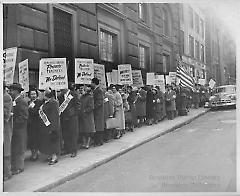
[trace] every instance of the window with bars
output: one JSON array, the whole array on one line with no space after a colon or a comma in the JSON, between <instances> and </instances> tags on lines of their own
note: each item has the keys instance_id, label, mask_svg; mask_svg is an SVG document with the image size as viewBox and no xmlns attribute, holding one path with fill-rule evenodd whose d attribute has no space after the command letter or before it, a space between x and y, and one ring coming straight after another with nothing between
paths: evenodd
<instances>
[{"instance_id":1,"label":"window with bars","mask_svg":"<svg viewBox=\"0 0 240 196\"><path fill-rule=\"evenodd\" d=\"M190 6L189 8L189 18L190 26L192 29L194 25L193 18L193 10Z\"/></svg>"},{"instance_id":2,"label":"window with bars","mask_svg":"<svg viewBox=\"0 0 240 196\"><path fill-rule=\"evenodd\" d=\"M199 32L199 17L197 13L195 13L195 29L198 34Z\"/></svg>"},{"instance_id":3,"label":"window with bars","mask_svg":"<svg viewBox=\"0 0 240 196\"><path fill-rule=\"evenodd\" d=\"M163 9L163 31L164 35L169 36L170 32L169 27L170 27L169 24L169 20L168 13L166 9Z\"/></svg>"},{"instance_id":4,"label":"window with bars","mask_svg":"<svg viewBox=\"0 0 240 196\"><path fill-rule=\"evenodd\" d=\"M195 40L195 58L199 60L200 55L199 52L199 41Z\"/></svg>"},{"instance_id":5,"label":"window with bars","mask_svg":"<svg viewBox=\"0 0 240 196\"><path fill-rule=\"evenodd\" d=\"M202 38L204 38L204 22L201 18L200 20L200 26L201 32L200 33Z\"/></svg>"},{"instance_id":6,"label":"window with bars","mask_svg":"<svg viewBox=\"0 0 240 196\"><path fill-rule=\"evenodd\" d=\"M114 59L115 49L114 44L116 41L116 35L106 31L102 31L101 29L100 34L100 54L101 60L109 62L114 62L115 58Z\"/></svg>"},{"instance_id":7,"label":"window with bars","mask_svg":"<svg viewBox=\"0 0 240 196\"><path fill-rule=\"evenodd\" d=\"M194 57L194 38L191 36L189 36L189 53L191 57Z\"/></svg>"},{"instance_id":8,"label":"window with bars","mask_svg":"<svg viewBox=\"0 0 240 196\"><path fill-rule=\"evenodd\" d=\"M163 54L163 73L168 73L170 70L170 56L165 54Z\"/></svg>"},{"instance_id":9,"label":"window with bars","mask_svg":"<svg viewBox=\"0 0 240 196\"><path fill-rule=\"evenodd\" d=\"M181 54L184 54L184 31L180 30L180 44L181 50Z\"/></svg>"},{"instance_id":10,"label":"window with bars","mask_svg":"<svg viewBox=\"0 0 240 196\"><path fill-rule=\"evenodd\" d=\"M203 63L205 59L204 58L204 47L201 43L201 60Z\"/></svg>"}]
</instances>

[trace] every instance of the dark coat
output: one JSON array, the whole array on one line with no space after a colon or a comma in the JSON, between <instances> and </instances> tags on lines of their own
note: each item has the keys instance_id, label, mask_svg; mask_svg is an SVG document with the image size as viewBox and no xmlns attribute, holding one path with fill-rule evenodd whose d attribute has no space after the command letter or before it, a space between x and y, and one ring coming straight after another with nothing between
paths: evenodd
<instances>
[{"instance_id":1,"label":"dark coat","mask_svg":"<svg viewBox=\"0 0 240 196\"><path fill-rule=\"evenodd\" d=\"M168 91L165 93L166 111L172 111L176 110L176 102L175 104L176 96L176 92L172 90Z\"/></svg>"},{"instance_id":2,"label":"dark coat","mask_svg":"<svg viewBox=\"0 0 240 196\"><path fill-rule=\"evenodd\" d=\"M40 122L40 152L45 153L43 154L51 155L55 153L58 154L60 151L60 125L59 106L58 101L52 98L47 102L44 103L42 108L47 117L51 124L48 126L46 126L43 122L41 118Z\"/></svg>"},{"instance_id":3,"label":"dark coat","mask_svg":"<svg viewBox=\"0 0 240 196\"><path fill-rule=\"evenodd\" d=\"M95 129L97 132L100 131L104 131L104 123L105 125L104 118L104 94L101 88L99 87L98 87L93 91L94 105L94 115Z\"/></svg>"},{"instance_id":4,"label":"dark coat","mask_svg":"<svg viewBox=\"0 0 240 196\"><path fill-rule=\"evenodd\" d=\"M144 117L146 116L146 102L147 92L141 88L139 92L139 96L136 102L136 110L137 116Z\"/></svg>"},{"instance_id":5,"label":"dark coat","mask_svg":"<svg viewBox=\"0 0 240 196\"><path fill-rule=\"evenodd\" d=\"M69 95L72 95L73 97L68 104L66 108L60 115L60 120L62 132L62 135L64 143L64 150L69 153L76 152L77 148L77 143L79 130L78 125L78 101L77 94L70 90ZM64 102L65 98L64 99L64 94L61 94L58 99L59 101L59 105L60 105Z\"/></svg>"},{"instance_id":6,"label":"dark coat","mask_svg":"<svg viewBox=\"0 0 240 196\"><path fill-rule=\"evenodd\" d=\"M192 94L192 102L195 103L199 103L200 101L200 92L197 88L197 90L194 90Z\"/></svg>"},{"instance_id":7,"label":"dark coat","mask_svg":"<svg viewBox=\"0 0 240 196\"><path fill-rule=\"evenodd\" d=\"M16 105L14 106L13 107L13 132L11 145L12 151L12 157L15 156L23 155L24 154L26 149L27 135L27 122L29 113L28 112L28 105L26 101L20 95L15 101Z\"/></svg>"},{"instance_id":8,"label":"dark coat","mask_svg":"<svg viewBox=\"0 0 240 196\"><path fill-rule=\"evenodd\" d=\"M82 133L88 133L95 132L94 113L93 115L94 106L94 102L93 97L91 94L87 93L88 94L83 94L80 99L80 103L81 107L79 113L79 132Z\"/></svg>"},{"instance_id":9,"label":"dark coat","mask_svg":"<svg viewBox=\"0 0 240 196\"><path fill-rule=\"evenodd\" d=\"M11 154L11 143L13 128L13 121L11 113L12 111L13 103L12 105L12 100L11 96L7 93L5 92L3 95L4 114L4 129L3 133L4 151L4 156L10 156Z\"/></svg>"},{"instance_id":10,"label":"dark coat","mask_svg":"<svg viewBox=\"0 0 240 196\"><path fill-rule=\"evenodd\" d=\"M130 92L128 97L127 100L129 104L130 108L132 121L133 125L135 125L136 127L137 123L137 117L136 106L135 102L137 94L136 96L136 92L132 91L133 92Z\"/></svg>"},{"instance_id":11,"label":"dark coat","mask_svg":"<svg viewBox=\"0 0 240 196\"><path fill-rule=\"evenodd\" d=\"M146 113L147 119L150 119L154 118L154 106L153 102L154 96L152 91L150 90L149 89L147 93L146 104Z\"/></svg>"},{"instance_id":12,"label":"dark coat","mask_svg":"<svg viewBox=\"0 0 240 196\"><path fill-rule=\"evenodd\" d=\"M28 139L27 137L28 143L28 147L31 149L35 149L35 150L39 149L39 129L40 123L39 125L41 118L40 120L39 114L39 110L40 106L44 103L44 100L35 99L37 100L33 101L34 105L34 107L29 107L28 109L29 113L28 124ZM28 103L28 104L29 105L31 102Z\"/></svg>"}]
</instances>

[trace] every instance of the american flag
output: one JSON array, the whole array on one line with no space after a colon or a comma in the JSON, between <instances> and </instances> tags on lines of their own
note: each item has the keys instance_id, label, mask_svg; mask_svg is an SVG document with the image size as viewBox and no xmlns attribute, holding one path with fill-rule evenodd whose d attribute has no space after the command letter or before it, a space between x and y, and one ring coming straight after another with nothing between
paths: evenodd
<instances>
[{"instance_id":1,"label":"american flag","mask_svg":"<svg viewBox=\"0 0 240 196\"><path fill-rule=\"evenodd\" d=\"M183 66L181 60L179 59L178 58L177 74L177 78L179 78L180 82L179 84L180 86L189 88L194 89L195 87L195 83L193 78L187 71Z\"/></svg>"}]
</instances>

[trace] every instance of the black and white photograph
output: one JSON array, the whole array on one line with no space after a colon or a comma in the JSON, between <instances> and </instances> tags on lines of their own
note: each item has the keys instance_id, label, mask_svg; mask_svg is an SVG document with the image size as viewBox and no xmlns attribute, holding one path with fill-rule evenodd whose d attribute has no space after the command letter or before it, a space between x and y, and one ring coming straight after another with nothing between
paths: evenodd
<instances>
[{"instance_id":1,"label":"black and white photograph","mask_svg":"<svg viewBox=\"0 0 240 196\"><path fill-rule=\"evenodd\" d=\"M2 2L2 51L3 55L2 68L2 161L2 192L49 192L96 193L158 193L163 195L169 193L202 193L202 195L216 192L232 194L237 193L239 185L237 167L238 138L237 134L238 92L239 47L238 43L240 32L240 0L167 1L114 1L88 2L74 1Z\"/></svg>"}]
</instances>

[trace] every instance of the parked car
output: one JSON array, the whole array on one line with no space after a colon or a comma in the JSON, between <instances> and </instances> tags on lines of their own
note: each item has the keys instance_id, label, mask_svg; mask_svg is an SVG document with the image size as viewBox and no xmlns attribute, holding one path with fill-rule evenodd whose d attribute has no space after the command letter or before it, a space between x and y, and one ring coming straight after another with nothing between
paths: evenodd
<instances>
[{"instance_id":1,"label":"parked car","mask_svg":"<svg viewBox=\"0 0 240 196\"><path fill-rule=\"evenodd\" d=\"M205 103L205 107L215 108L231 106L234 107L236 107L236 85L226 85L217 87L213 90L213 94L209 99L209 101Z\"/></svg>"}]
</instances>

